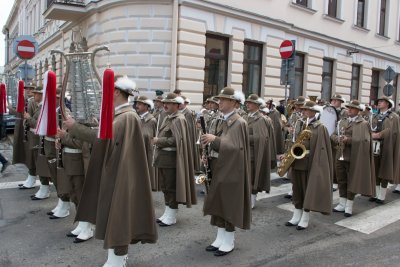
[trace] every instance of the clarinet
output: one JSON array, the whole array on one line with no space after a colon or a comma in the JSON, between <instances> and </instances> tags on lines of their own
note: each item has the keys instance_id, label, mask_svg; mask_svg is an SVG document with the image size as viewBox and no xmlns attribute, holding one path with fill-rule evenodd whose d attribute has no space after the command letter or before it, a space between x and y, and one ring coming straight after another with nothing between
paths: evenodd
<instances>
[{"instance_id":1,"label":"clarinet","mask_svg":"<svg viewBox=\"0 0 400 267\"><path fill-rule=\"evenodd\" d=\"M209 145L206 145L206 146L203 150L204 155L206 159L206 163L204 165L206 173L205 174L204 184L206 188L207 193L208 192L210 184L211 184L212 174L210 166L209 147ZM204 116L201 115L200 118L200 122L203 134L207 134L206 127L205 123Z\"/></svg>"},{"instance_id":2,"label":"clarinet","mask_svg":"<svg viewBox=\"0 0 400 267\"><path fill-rule=\"evenodd\" d=\"M59 142L61 146L59 150L58 149L57 160L57 167L59 168L63 168L63 160L62 153L64 146L61 142L61 140L62 139L58 138L58 142ZM61 108L60 111L58 114L58 121L60 129L62 129L62 119Z\"/></svg>"},{"instance_id":3,"label":"clarinet","mask_svg":"<svg viewBox=\"0 0 400 267\"><path fill-rule=\"evenodd\" d=\"M27 143L28 139L28 132L30 129L30 128L29 124L25 121L24 134L24 139ZM25 101L25 112L28 112L28 101ZM22 123L24 120L24 115L22 115Z\"/></svg>"}]
</instances>

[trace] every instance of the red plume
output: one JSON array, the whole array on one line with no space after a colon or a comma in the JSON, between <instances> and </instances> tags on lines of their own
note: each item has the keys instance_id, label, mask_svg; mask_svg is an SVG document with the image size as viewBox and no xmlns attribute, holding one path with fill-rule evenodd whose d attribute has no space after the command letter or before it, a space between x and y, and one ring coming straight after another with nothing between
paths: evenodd
<instances>
[{"instance_id":1,"label":"red plume","mask_svg":"<svg viewBox=\"0 0 400 267\"><path fill-rule=\"evenodd\" d=\"M40 114L37 123L36 134L43 136L55 136L57 132L57 123L56 100L56 74L52 71L47 71L44 76L43 102Z\"/></svg>"},{"instance_id":2,"label":"red plume","mask_svg":"<svg viewBox=\"0 0 400 267\"><path fill-rule=\"evenodd\" d=\"M4 114L7 113L7 109L6 92L6 85L3 83L1 83L0 86L0 114Z\"/></svg>"},{"instance_id":3,"label":"red plume","mask_svg":"<svg viewBox=\"0 0 400 267\"><path fill-rule=\"evenodd\" d=\"M112 69L108 68L104 71L103 80L103 84L102 101L101 105L100 124L98 136L101 139L112 139L112 134L113 114L114 110L113 110L114 84L114 73Z\"/></svg>"},{"instance_id":4,"label":"red plume","mask_svg":"<svg viewBox=\"0 0 400 267\"><path fill-rule=\"evenodd\" d=\"M20 80L18 86L18 93L17 108L17 112L22 113L24 112L25 105L24 92L24 81L22 80Z\"/></svg>"}]
</instances>

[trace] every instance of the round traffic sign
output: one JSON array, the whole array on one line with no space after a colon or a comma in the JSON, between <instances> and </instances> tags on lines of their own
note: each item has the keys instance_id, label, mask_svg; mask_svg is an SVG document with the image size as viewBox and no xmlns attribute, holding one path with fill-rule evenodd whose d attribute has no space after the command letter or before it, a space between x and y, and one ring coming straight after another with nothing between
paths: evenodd
<instances>
[{"instance_id":1,"label":"round traffic sign","mask_svg":"<svg viewBox=\"0 0 400 267\"><path fill-rule=\"evenodd\" d=\"M393 93L394 88L393 85L390 84L386 84L383 89L383 91L384 95L389 97L389 95L390 97Z\"/></svg>"},{"instance_id":2,"label":"round traffic sign","mask_svg":"<svg viewBox=\"0 0 400 267\"><path fill-rule=\"evenodd\" d=\"M30 59L34 57L35 55L35 44L28 40L21 40L17 45L16 54L22 59Z\"/></svg>"},{"instance_id":3,"label":"round traffic sign","mask_svg":"<svg viewBox=\"0 0 400 267\"><path fill-rule=\"evenodd\" d=\"M294 46L292 42L293 41L288 40L284 40L281 44L279 50L281 57L281 58L286 59L292 56L294 50Z\"/></svg>"}]
</instances>

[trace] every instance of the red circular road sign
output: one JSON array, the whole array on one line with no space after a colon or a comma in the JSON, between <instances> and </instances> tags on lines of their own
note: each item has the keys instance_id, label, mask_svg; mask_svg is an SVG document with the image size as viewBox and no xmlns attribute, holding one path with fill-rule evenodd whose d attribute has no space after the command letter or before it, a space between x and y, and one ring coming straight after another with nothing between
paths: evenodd
<instances>
[{"instance_id":1,"label":"red circular road sign","mask_svg":"<svg viewBox=\"0 0 400 267\"><path fill-rule=\"evenodd\" d=\"M16 54L22 59L30 59L34 57L35 55L35 44L28 40L21 40L17 45Z\"/></svg>"},{"instance_id":2,"label":"red circular road sign","mask_svg":"<svg viewBox=\"0 0 400 267\"><path fill-rule=\"evenodd\" d=\"M292 56L294 50L294 46L292 42L293 41L288 40L284 40L281 44L279 50L281 57L281 58L286 59Z\"/></svg>"}]
</instances>

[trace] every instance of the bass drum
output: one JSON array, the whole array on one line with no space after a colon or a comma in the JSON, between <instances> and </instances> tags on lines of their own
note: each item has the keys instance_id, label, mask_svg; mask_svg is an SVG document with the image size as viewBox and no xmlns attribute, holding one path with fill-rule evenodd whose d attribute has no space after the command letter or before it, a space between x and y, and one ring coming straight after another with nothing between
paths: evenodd
<instances>
[{"instance_id":1,"label":"bass drum","mask_svg":"<svg viewBox=\"0 0 400 267\"><path fill-rule=\"evenodd\" d=\"M331 106L328 106L323 108L323 112L321 113L320 120L323 125L327 128L330 137L333 134L336 128L337 120L337 114L335 108Z\"/></svg>"}]
</instances>

